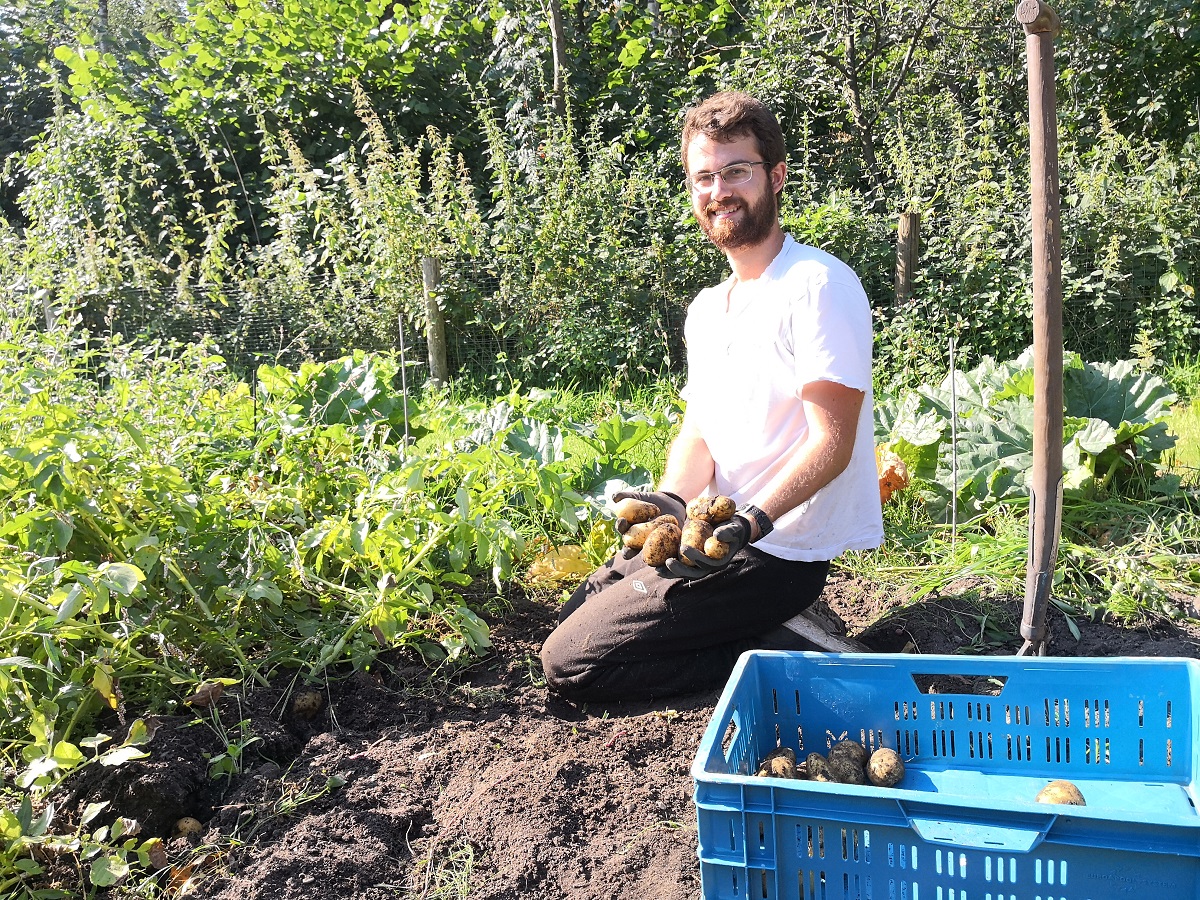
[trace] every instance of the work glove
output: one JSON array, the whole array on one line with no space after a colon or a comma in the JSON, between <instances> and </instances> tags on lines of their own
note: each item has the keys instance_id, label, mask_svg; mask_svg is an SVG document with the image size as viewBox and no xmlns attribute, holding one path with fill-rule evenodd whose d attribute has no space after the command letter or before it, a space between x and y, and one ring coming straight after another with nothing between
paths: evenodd
<instances>
[{"instance_id":1,"label":"work glove","mask_svg":"<svg viewBox=\"0 0 1200 900\"><path fill-rule=\"evenodd\" d=\"M760 533L755 540L760 539L773 530L773 525L764 512L753 506L749 505L735 513L731 520L714 527L713 537L729 546L728 552L720 559L712 559L699 549L685 546L681 548L681 553L692 565L677 559L668 559L664 566L672 577L695 579L719 570L728 565L738 552L750 543L754 528L752 520L757 521Z\"/></svg>"},{"instance_id":2,"label":"work glove","mask_svg":"<svg viewBox=\"0 0 1200 900\"><path fill-rule=\"evenodd\" d=\"M682 498L672 492L642 492L630 490L624 490L613 494L613 502L629 499L653 503L660 509L660 515L673 515L678 521L681 527L686 517L686 503ZM619 517L615 520L615 529L619 535L624 535L632 523L623 518ZM630 559L642 551L635 548L623 548L618 551L624 559Z\"/></svg>"}]
</instances>

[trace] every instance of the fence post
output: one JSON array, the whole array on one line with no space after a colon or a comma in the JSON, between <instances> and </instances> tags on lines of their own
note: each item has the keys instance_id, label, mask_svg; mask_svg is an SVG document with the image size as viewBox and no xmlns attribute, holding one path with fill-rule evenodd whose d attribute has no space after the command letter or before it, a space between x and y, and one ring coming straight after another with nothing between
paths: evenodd
<instances>
[{"instance_id":1,"label":"fence post","mask_svg":"<svg viewBox=\"0 0 1200 900\"><path fill-rule=\"evenodd\" d=\"M920 214L915 212L905 212L900 214L897 231L897 250L895 280L895 292L897 301L906 301L912 298L912 280L919 261L920 227Z\"/></svg>"},{"instance_id":2,"label":"fence post","mask_svg":"<svg viewBox=\"0 0 1200 900\"><path fill-rule=\"evenodd\" d=\"M421 261L423 292L426 310L428 355L430 371L430 380L436 385L445 385L448 379L445 318L438 300L437 294L440 277L440 264L436 258L425 256Z\"/></svg>"}]
</instances>

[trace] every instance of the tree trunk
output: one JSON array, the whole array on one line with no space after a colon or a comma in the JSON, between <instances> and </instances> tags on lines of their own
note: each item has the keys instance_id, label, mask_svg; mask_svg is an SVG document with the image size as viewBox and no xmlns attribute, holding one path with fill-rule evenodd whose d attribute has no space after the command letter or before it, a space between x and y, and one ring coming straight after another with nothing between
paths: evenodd
<instances>
[{"instance_id":1,"label":"tree trunk","mask_svg":"<svg viewBox=\"0 0 1200 900\"><path fill-rule=\"evenodd\" d=\"M564 118L566 114L566 55L561 0L549 0L550 26L552 41L553 84L552 88L554 109L559 118Z\"/></svg>"},{"instance_id":2,"label":"tree trunk","mask_svg":"<svg viewBox=\"0 0 1200 900\"><path fill-rule=\"evenodd\" d=\"M438 386L445 385L448 381L448 373L445 320L437 295L438 286L440 278L440 265L437 259L432 257L423 257L421 265L422 269L423 292L426 309L428 354L431 382Z\"/></svg>"}]
</instances>

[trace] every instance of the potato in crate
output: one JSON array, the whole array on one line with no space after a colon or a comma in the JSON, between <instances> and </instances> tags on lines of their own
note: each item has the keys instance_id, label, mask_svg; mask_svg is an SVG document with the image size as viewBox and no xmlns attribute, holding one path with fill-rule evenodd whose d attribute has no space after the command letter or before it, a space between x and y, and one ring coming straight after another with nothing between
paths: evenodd
<instances>
[{"instance_id":1,"label":"potato in crate","mask_svg":"<svg viewBox=\"0 0 1200 900\"><path fill-rule=\"evenodd\" d=\"M1186 659L1102 659L753 652L742 655L716 707L693 764L703 898L710 900L1098 900L1134 895L1157 900L1200 897L1200 818L1196 809L1197 697L1200 663ZM867 756L884 747L900 755L895 786L814 779L804 763L814 755L833 760L832 747L860 743ZM796 776L770 761L781 754L795 759Z\"/></svg>"}]
</instances>

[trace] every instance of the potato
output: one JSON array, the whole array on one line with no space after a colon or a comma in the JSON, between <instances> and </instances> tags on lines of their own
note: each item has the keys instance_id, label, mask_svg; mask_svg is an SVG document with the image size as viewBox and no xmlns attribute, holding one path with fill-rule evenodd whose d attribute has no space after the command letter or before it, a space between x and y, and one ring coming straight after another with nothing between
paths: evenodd
<instances>
[{"instance_id":1,"label":"potato","mask_svg":"<svg viewBox=\"0 0 1200 900\"><path fill-rule=\"evenodd\" d=\"M903 761L897 752L889 748L880 748L873 752L867 761L866 772L868 780L874 785L884 787L892 787L901 781L906 773Z\"/></svg>"},{"instance_id":2,"label":"potato","mask_svg":"<svg viewBox=\"0 0 1200 900\"><path fill-rule=\"evenodd\" d=\"M727 521L732 518L736 511L736 505L732 499L722 495L714 497L697 497L687 504L687 517L705 521L714 525Z\"/></svg>"},{"instance_id":3,"label":"potato","mask_svg":"<svg viewBox=\"0 0 1200 900\"><path fill-rule=\"evenodd\" d=\"M779 747L767 754L760 763L756 775L762 777L775 777L795 779L797 777L795 752L788 747Z\"/></svg>"},{"instance_id":4,"label":"potato","mask_svg":"<svg viewBox=\"0 0 1200 900\"><path fill-rule=\"evenodd\" d=\"M648 566L661 566L670 558L675 558L679 557L680 542L682 533L679 527L668 522L657 527L646 540L642 550L643 559Z\"/></svg>"},{"instance_id":5,"label":"potato","mask_svg":"<svg viewBox=\"0 0 1200 900\"><path fill-rule=\"evenodd\" d=\"M866 777L863 766L853 756L844 753L839 755L831 754L828 758L828 768L833 780L839 783L848 784L866 784Z\"/></svg>"},{"instance_id":6,"label":"potato","mask_svg":"<svg viewBox=\"0 0 1200 900\"><path fill-rule=\"evenodd\" d=\"M659 516L649 522L632 525L625 533L623 537L623 547L635 549L641 549L650 535L658 527L663 524L670 524L678 526L678 521L676 517L668 514Z\"/></svg>"},{"instance_id":7,"label":"potato","mask_svg":"<svg viewBox=\"0 0 1200 900\"><path fill-rule=\"evenodd\" d=\"M638 524L650 521L659 516L661 511L656 504L646 501L642 501L631 498L627 498L619 502L615 508L615 514L618 519L623 519L630 524Z\"/></svg>"},{"instance_id":8,"label":"potato","mask_svg":"<svg viewBox=\"0 0 1200 900\"><path fill-rule=\"evenodd\" d=\"M187 837L193 835L199 834L203 829L202 823L194 817L184 816L177 820L175 827L175 834Z\"/></svg>"},{"instance_id":9,"label":"potato","mask_svg":"<svg viewBox=\"0 0 1200 900\"><path fill-rule=\"evenodd\" d=\"M1079 788L1071 782L1066 780L1057 780L1049 782L1036 796L1035 800L1040 803L1049 803L1086 806L1086 802Z\"/></svg>"},{"instance_id":10,"label":"potato","mask_svg":"<svg viewBox=\"0 0 1200 900\"><path fill-rule=\"evenodd\" d=\"M853 740L844 740L835 744L830 750L828 755L831 760L836 757L844 756L851 759L861 767L866 765L869 755L863 745Z\"/></svg>"},{"instance_id":11,"label":"potato","mask_svg":"<svg viewBox=\"0 0 1200 900\"><path fill-rule=\"evenodd\" d=\"M292 703L292 712L299 718L310 719L320 711L324 703L323 694L318 690L311 689L298 692L294 695Z\"/></svg>"},{"instance_id":12,"label":"potato","mask_svg":"<svg viewBox=\"0 0 1200 900\"><path fill-rule=\"evenodd\" d=\"M715 560L723 560L729 553L730 547L728 543L720 540L714 537L709 537L704 544L703 551L708 558Z\"/></svg>"},{"instance_id":13,"label":"potato","mask_svg":"<svg viewBox=\"0 0 1200 900\"><path fill-rule=\"evenodd\" d=\"M834 781L833 775L829 767L829 763L825 757L818 753L812 752L806 757L805 768L808 779L820 782L830 782Z\"/></svg>"},{"instance_id":14,"label":"potato","mask_svg":"<svg viewBox=\"0 0 1200 900\"><path fill-rule=\"evenodd\" d=\"M699 519L686 519L682 530L681 547L690 547L703 553L704 544L712 535L713 528L711 524Z\"/></svg>"}]
</instances>

